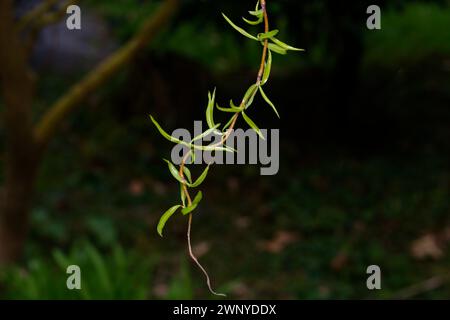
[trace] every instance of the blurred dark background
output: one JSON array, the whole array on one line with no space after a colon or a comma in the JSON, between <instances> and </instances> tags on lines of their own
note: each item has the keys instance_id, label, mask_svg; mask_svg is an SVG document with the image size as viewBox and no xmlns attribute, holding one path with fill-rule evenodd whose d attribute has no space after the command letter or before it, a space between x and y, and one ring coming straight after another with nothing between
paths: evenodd
<instances>
[{"instance_id":1,"label":"blurred dark background","mask_svg":"<svg viewBox=\"0 0 450 320\"><path fill-rule=\"evenodd\" d=\"M329 0L268 1L271 26L280 30L279 38L307 51L283 56L275 55L271 79L266 90L282 116L279 121L261 99L256 100L252 112L255 122L265 128L280 128L280 172L275 176L259 176L259 166L215 166L204 185L204 199L193 220L193 246L217 288L238 299L450 298L448 275L450 259L449 172L450 104L450 3L446 1L360 1L356 4ZM236 102L254 80L259 64L261 46L240 36L220 17L222 11L243 27L241 17L254 8L254 1L183 1L174 19L158 32L158 37L129 64L94 93L65 120L44 159L39 173L30 221L31 225L23 257L13 266L0 270L0 298L210 298L201 274L188 258L186 247L186 217L179 215L169 221L162 240L155 231L159 216L178 199L178 187L161 159L169 156L172 145L159 135L147 117L153 113L165 129L192 128L194 120L203 120L208 91L217 86L218 103L225 104L232 97ZM33 107L36 119L62 93L136 33L141 23L157 8L160 2L132 0L108 1L81 1L83 30L75 32L65 29L65 20L42 31L30 61L39 79ZM71 292L65 288L67 263L82 266L83 291ZM366 287L366 266L379 265L382 271L382 290L369 291ZM367 5L379 4L382 16L382 30L367 30ZM40 1L16 1L18 16ZM0 146L5 134L0 126Z\"/></svg>"}]
</instances>

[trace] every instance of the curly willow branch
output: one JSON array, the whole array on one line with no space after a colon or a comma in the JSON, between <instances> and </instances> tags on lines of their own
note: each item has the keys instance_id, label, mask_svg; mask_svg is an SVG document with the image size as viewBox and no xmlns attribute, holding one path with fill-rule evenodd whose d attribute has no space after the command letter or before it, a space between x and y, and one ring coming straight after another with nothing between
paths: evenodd
<instances>
[{"instance_id":1,"label":"curly willow branch","mask_svg":"<svg viewBox=\"0 0 450 320\"><path fill-rule=\"evenodd\" d=\"M211 293L218 296L227 296L224 294L215 292L212 288L210 278L208 273L198 260L194 253L193 254L191 239L192 217L192 211L190 214L189 212L187 237L189 254L191 258L197 265L205 275L208 287ZM256 85L259 85L264 71L268 47L268 38L264 42L263 50L260 67L257 76ZM212 147L216 147L224 145L227 140L232 132L239 116L239 113L236 113L233 117L231 124L227 131L218 143L212 145ZM265 33L269 32L269 24L266 4L266 0L261 0L261 9L263 10L264 20L264 31ZM184 178L184 166L186 165L187 159L191 156L192 149L190 149L183 158L179 169L179 173L182 178ZM187 188L185 184L183 184L183 191L186 196L188 203L189 207L192 203L191 197ZM245 106L246 101L243 99L239 107L242 108Z\"/></svg>"},{"instance_id":2,"label":"curly willow branch","mask_svg":"<svg viewBox=\"0 0 450 320\"><path fill-rule=\"evenodd\" d=\"M189 254L192 259L205 275L209 291L215 295L224 296L226 295L215 292L212 288L210 278L206 269L202 266L193 252L191 243L192 213L196 208L202 197L201 191L192 199L188 188L196 188L204 181L209 169L209 165L203 172L195 182L193 182L190 171L187 167L187 161L191 158L194 163L195 150L229 151L236 152L225 144L232 133L236 124L240 114L242 113L243 118L252 129L263 139L265 139L260 130L244 111L251 105L256 94L259 90L262 97L278 116L280 116L274 105L269 99L262 88L267 81L270 75L272 60L272 52L284 55L290 50L297 51L303 51L287 44L274 37L278 34L279 30L273 30L269 31L269 25L268 16L266 8L266 0L259 0L254 11L248 12L257 18L257 20L248 20L243 18L245 22L251 25L256 25L264 23L264 32L255 36L234 24L224 13L223 16L234 29L246 37L258 42L263 46L261 61L255 82L247 90L239 106L235 106L230 100L230 108L222 108L216 104L216 107L221 111L234 113L229 122L225 125L221 131L217 130L220 124L214 124L213 116L213 112L215 105L215 89L212 95L208 93L208 106L206 110L206 119L209 129L193 139L188 143L170 135L164 131L151 115L150 118L161 134L169 141L189 147L189 149L183 157L178 169L170 161L166 160L171 174L180 184L181 188L181 204L173 206L164 213L161 217L157 227L158 232L162 237L162 231L167 220L181 207L181 211L183 215L189 215L188 223L187 238ZM207 146L200 146L192 143L214 132L216 134L218 131L221 137L219 141Z\"/></svg>"}]
</instances>

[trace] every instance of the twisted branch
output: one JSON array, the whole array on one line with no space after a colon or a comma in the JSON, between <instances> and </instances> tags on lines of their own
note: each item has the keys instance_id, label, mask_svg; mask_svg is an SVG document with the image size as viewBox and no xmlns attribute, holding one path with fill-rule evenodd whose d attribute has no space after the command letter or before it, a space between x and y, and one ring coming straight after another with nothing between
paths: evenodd
<instances>
[{"instance_id":1,"label":"twisted branch","mask_svg":"<svg viewBox=\"0 0 450 320\"><path fill-rule=\"evenodd\" d=\"M212 288L210 278L208 273L195 256L192 249L191 238L192 216L192 212L189 213L187 234L188 250L191 258L205 275L208 287L211 293L218 296L227 296L224 294L215 292ZM264 44L260 67L259 68L255 84L259 86L264 72L265 65L268 47L268 39L265 39ZM231 124L224 135L222 137L220 141L210 147L216 147L223 146L228 139L234 129L236 123L240 113L234 113ZM266 34L269 30L268 16L266 6L266 0L261 0L260 2L264 17L264 31ZM193 150L189 150L183 158L180 165L179 174L184 180L184 167ZM192 202L187 186L183 184L182 188L188 202L188 206L191 206ZM241 102L239 107L243 110L247 101L244 98Z\"/></svg>"}]
</instances>

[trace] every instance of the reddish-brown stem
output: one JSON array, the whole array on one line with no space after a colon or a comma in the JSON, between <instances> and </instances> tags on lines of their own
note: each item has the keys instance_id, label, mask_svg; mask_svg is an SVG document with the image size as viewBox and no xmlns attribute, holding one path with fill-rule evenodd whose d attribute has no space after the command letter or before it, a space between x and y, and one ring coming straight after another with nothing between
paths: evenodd
<instances>
[{"instance_id":1,"label":"reddish-brown stem","mask_svg":"<svg viewBox=\"0 0 450 320\"><path fill-rule=\"evenodd\" d=\"M207 271L205 269L200 263L197 258L194 254L192 249L191 238L192 217L192 213L189 213L188 222L187 238L188 244L188 248L189 254L191 258L202 271L206 278L208 287L211 293L215 295L222 296L227 296L224 294L215 292L212 288L210 278ZM218 147L224 145L227 140L231 134L239 117L240 111L233 116L232 121L229 127L225 133L222 137L220 141L210 146L211 147ZM256 81L256 85L259 86L264 72L268 48L268 38L264 42L263 52L262 54L261 63L258 72ZM263 11L264 21L264 31L266 34L269 30L269 26L268 17L266 6L266 0L260 0L261 6ZM183 158L180 165L179 172L180 176L184 179L184 168L188 159L192 152L190 149ZM188 206L191 206L192 202L191 197L188 190L186 184L182 184L182 188L188 202ZM247 101L243 100L242 101L239 107L243 110Z\"/></svg>"}]
</instances>

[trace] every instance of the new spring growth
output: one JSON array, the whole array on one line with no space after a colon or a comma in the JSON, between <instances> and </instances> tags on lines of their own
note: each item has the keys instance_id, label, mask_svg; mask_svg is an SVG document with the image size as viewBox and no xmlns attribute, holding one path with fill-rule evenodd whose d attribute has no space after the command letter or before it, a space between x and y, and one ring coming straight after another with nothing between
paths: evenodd
<instances>
[{"instance_id":1,"label":"new spring growth","mask_svg":"<svg viewBox=\"0 0 450 320\"><path fill-rule=\"evenodd\" d=\"M279 113L274 104L263 89L268 82L272 68L273 54L285 55L290 51L302 51L304 50L293 47L278 39L279 30L275 29L270 31L266 0L257 1L254 11L249 11L251 19L243 18L244 22L251 26L264 25L264 32L254 34L237 25L222 12L224 18L237 32L261 45L263 49L260 65L255 82L246 89L241 102L236 106L231 99L228 107L220 107L216 102L216 89L208 93L208 101L205 114L208 129L188 142L182 141L168 134L158 123L154 117L150 115L151 120L163 137L173 143L180 144L189 148L178 167L168 160L164 160L172 177L177 181L180 187L180 200L166 211L161 217L156 228L159 234L162 237L164 226L171 217L178 212L188 217L188 225L187 238L189 254L192 259L205 275L208 288L215 295L225 296L224 294L216 293L212 288L209 275L192 252L191 239L191 232L192 218L203 197L202 191L197 191L195 198L190 197L192 190L201 186L210 171L210 165L206 166L197 178L192 175L188 165L195 161L195 150L234 152L236 151L225 144L233 131L238 119L242 114L242 118L263 140L264 137L256 123L251 118L250 108L253 104L255 96L259 93L268 106L279 118ZM195 142L212 133L220 135L220 141L209 145L200 145ZM229 116L228 122L223 126L219 123L215 123L214 116L215 111L223 112Z\"/></svg>"}]
</instances>

